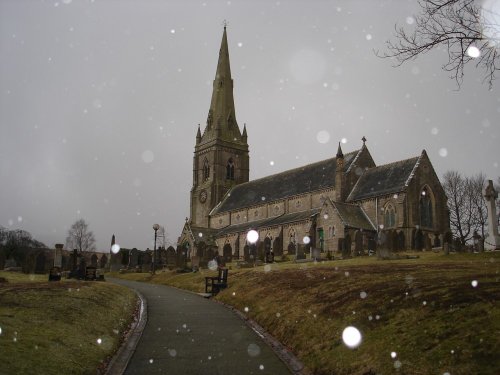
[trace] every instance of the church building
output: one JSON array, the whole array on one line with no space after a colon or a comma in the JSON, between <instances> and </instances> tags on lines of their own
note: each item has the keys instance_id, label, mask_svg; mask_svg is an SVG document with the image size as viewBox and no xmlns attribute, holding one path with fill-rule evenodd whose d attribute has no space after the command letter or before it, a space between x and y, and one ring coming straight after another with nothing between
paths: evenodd
<instances>
[{"instance_id":1,"label":"church building","mask_svg":"<svg viewBox=\"0 0 500 375\"><path fill-rule=\"evenodd\" d=\"M448 238L449 222L446 196L425 150L415 157L377 166L368 150L366 138L361 139L359 149L344 154L340 144L335 155L328 159L255 180L249 181L249 148L246 125L241 131L236 119L226 28L224 28L210 106L205 127L197 130L193 163L193 183L190 195L190 216L186 221L178 241L178 248L190 257L198 257L203 263L219 254L227 261L260 259L269 261L276 257L293 255L299 258L312 251L333 255L353 256L366 254L380 246L390 250L421 249L440 245ZM247 233L254 229L259 235L257 242L249 243Z\"/></svg>"}]
</instances>

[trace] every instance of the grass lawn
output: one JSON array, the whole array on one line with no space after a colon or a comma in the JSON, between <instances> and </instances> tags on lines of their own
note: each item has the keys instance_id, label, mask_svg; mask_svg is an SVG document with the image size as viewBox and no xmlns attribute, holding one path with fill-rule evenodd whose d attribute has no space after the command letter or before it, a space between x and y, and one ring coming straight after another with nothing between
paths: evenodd
<instances>
[{"instance_id":1,"label":"grass lawn","mask_svg":"<svg viewBox=\"0 0 500 375\"><path fill-rule=\"evenodd\" d=\"M216 298L243 311L294 352L314 374L466 374L500 374L500 309L498 305L500 294L500 252L479 254L455 254L417 253L421 258L383 261L370 257L320 263L281 263L240 270L232 269L229 274L229 287L219 294ZM209 270L197 273L181 274L166 271L153 276L149 274L124 274L118 276L137 280L171 285L199 292L204 290L204 277L216 273ZM355 349L347 348L342 339L342 331L350 325L361 331L362 343Z\"/></svg>"},{"instance_id":2,"label":"grass lawn","mask_svg":"<svg viewBox=\"0 0 500 375\"><path fill-rule=\"evenodd\" d=\"M0 284L0 374L96 374L96 369L103 369L103 364L118 348L123 334L131 322L136 305L136 295L128 289L105 282L82 282L76 281L46 282L48 275L30 275L0 271L0 277L6 278L8 282Z\"/></svg>"}]
</instances>

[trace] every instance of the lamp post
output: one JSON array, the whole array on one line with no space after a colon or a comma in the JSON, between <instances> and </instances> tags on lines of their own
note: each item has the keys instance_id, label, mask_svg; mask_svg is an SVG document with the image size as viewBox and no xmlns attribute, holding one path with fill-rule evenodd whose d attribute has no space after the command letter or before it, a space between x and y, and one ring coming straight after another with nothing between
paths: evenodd
<instances>
[{"instance_id":1,"label":"lamp post","mask_svg":"<svg viewBox=\"0 0 500 375\"><path fill-rule=\"evenodd\" d=\"M156 260L156 248L157 232L160 227L159 224L154 224L153 227L155 236L154 239L153 259L153 262L152 273L155 274Z\"/></svg>"}]
</instances>

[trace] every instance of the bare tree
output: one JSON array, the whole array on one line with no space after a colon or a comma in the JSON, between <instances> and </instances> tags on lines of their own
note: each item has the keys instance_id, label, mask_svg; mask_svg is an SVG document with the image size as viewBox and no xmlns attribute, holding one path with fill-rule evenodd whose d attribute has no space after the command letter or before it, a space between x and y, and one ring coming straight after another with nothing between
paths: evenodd
<instances>
[{"instance_id":1,"label":"bare tree","mask_svg":"<svg viewBox=\"0 0 500 375\"><path fill-rule=\"evenodd\" d=\"M486 181L486 177L483 172L471 177L463 177L459 172L453 171L449 171L445 173L443 187L448 198L448 206L450 213L450 224L453 235L460 239L461 243L464 245L472 239L474 232L476 232L484 238L486 233L488 212L487 208L483 195L484 188Z\"/></svg>"},{"instance_id":2,"label":"bare tree","mask_svg":"<svg viewBox=\"0 0 500 375\"><path fill-rule=\"evenodd\" d=\"M20 249L25 248L46 248L46 245L41 242L34 239L30 233L24 230L20 229L9 230L5 228L0 226L0 251L2 248L7 258L14 254Z\"/></svg>"},{"instance_id":3,"label":"bare tree","mask_svg":"<svg viewBox=\"0 0 500 375\"><path fill-rule=\"evenodd\" d=\"M88 225L84 219L79 219L72 225L68 232L68 235L66 239L66 247L69 249L77 249L80 254L89 251L95 250L95 238L92 231L88 230Z\"/></svg>"},{"instance_id":4,"label":"bare tree","mask_svg":"<svg viewBox=\"0 0 500 375\"><path fill-rule=\"evenodd\" d=\"M421 12L409 21L410 25L404 27L395 25L395 39L386 41L388 51L382 54L375 52L378 56L388 58L395 58L397 67L435 48L444 48L448 55L448 61L441 67L450 74L450 78L455 79L458 85L462 84L464 73L464 67L468 62L485 71L484 81L488 82L491 89L496 74L500 67L498 48L500 44L500 30L498 8L495 9L492 1L479 5L477 0L419 0Z\"/></svg>"},{"instance_id":5,"label":"bare tree","mask_svg":"<svg viewBox=\"0 0 500 375\"><path fill-rule=\"evenodd\" d=\"M484 238L486 233L488 213L486 204L483 196L483 192L486 182L486 176L481 172L476 175L472 177L467 179L468 188L468 192L471 196L472 212L473 217L472 220L474 231L476 231Z\"/></svg>"}]
</instances>

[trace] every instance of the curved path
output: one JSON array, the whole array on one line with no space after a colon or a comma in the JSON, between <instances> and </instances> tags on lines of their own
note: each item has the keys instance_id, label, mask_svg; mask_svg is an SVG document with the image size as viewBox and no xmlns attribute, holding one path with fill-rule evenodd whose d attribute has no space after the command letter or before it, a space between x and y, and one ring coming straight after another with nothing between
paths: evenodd
<instances>
[{"instance_id":1,"label":"curved path","mask_svg":"<svg viewBox=\"0 0 500 375\"><path fill-rule=\"evenodd\" d=\"M278 375L291 373L285 365L264 341L236 315L222 305L206 299L196 294L165 286L142 283L113 278L112 282L132 288L140 292L147 299L148 311L146 327L125 371L126 375L139 374L229 374L269 374Z\"/></svg>"}]
</instances>

